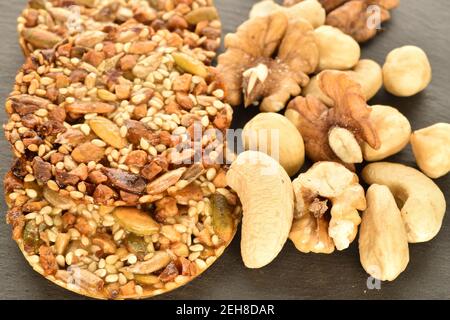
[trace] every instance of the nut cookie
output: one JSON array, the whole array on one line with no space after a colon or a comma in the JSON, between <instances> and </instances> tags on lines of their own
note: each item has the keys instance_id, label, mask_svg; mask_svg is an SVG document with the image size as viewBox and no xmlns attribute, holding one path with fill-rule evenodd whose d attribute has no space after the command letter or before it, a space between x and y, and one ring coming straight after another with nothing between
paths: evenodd
<instances>
[{"instance_id":1,"label":"nut cookie","mask_svg":"<svg viewBox=\"0 0 450 320\"><path fill-rule=\"evenodd\" d=\"M47 49L51 48L68 37L82 33L88 37L93 33L106 30L111 27L118 26L130 19L134 19L157 30L164 29L177 33L182 37L184 43L193 49L198 47L205 56L205 60L211 61L215 56L215 51L220 47L221 24L217 10L214 5L212 0L29 0L28 6L18 19L18 32L20 36L19 40L25 56L37 49Z\"/></svg>"},{"instance_id":2,"label":"nut cookie","mask_svg":"<svg viewBox=\"0 0 450 320\"><path fill-rule=\"evenodd\" d=\"M240 207L236 195L226 187L225 176L227 167L223 164L229 155L222 134L231 124L232 108L222 101L225 96L220 79L214 68L205 66L184 44L180 36L167 30L154 31L151 27L130 21L97 38L96 43L84 43L82 34L68 39L51 50L34 51L17 75L14 90L5 105L10 119L4 127L7 140L11 143L16 159L4 182L7 202L10 208L6 218L13 228L13 237L34 269L50 280L70 290L96 298L143 298L167 292L192 280L213 263L231 241L240 218Z\"/></svg>"}]
</instances>

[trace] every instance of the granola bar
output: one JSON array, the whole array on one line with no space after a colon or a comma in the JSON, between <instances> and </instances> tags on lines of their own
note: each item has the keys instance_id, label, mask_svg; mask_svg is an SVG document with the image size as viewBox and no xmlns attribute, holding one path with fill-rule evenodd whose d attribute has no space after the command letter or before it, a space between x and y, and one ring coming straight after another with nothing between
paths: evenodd
<instances>
[{"instance_id":1,"label":"granola bar","mask_svg":"<svg viewBox=\"0 0 450 320\"><path fill-rule=\"evenodd\" d=\"M220 47L221 25L217 10L211 0L29 0L28 6L18 19L18 32L20 36L20 44L25 55L27 56L36 49L50 49L68 37L88 31L104 31L111 27L115 27L131 19L150 26L155 30L164 29L177 33L182 37L184 44L193 49L198 48L207 56L209 63L215 56L215 52Z\"/></svg>"},{"instance_id":2,"label":"granola bar","mask_svg":"<svg viewBox=\"0 0 450 320\"><path fill-rule=\"evenodd\" d=\"M227 156L226 140L220 139L221 133L230 126L233 109L223 101L225 95L220 79L214 68L205 66L193 52L184 46L181 36L163 29L156 32L149 26L130 21L103 34L98 32L87 41L83 34L79 34L48 50L36 51L29 57L16 77L16 85L5 105L10 120L4 127L7 140L11 143L16 159L4 182L8 207L7 220L13 227L13 237L34 269L55 283L80 294L103 299L143 298L167 292L192 280L212 264L223 252L234 236L240 217L240 206L236 196L225 184L226 165L219 160Z\"/></svg>"}]
</instances>

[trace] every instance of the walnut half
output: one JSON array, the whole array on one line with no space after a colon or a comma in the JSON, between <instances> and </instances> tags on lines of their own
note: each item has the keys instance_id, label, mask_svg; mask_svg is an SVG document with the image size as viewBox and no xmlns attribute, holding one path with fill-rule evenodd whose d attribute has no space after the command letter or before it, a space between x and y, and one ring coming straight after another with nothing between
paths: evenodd
<instances>
[{"instance_id":1,"label":"walnut half","mask_svg":"<svg viewBox=\"0 0 450 320\"><path fill-rule=\"evenodd\" d=\"M295 218L289 236L299 251L306 253L332 253L334 249L345 250L355 238L361 220L358 210L366 210L366 201L363 188L359 183L358 176L340 164L333 162L318 162L305 173L301 174L293 183L295 198Z\"/></svg>"},{"instance_id":2,"label":"walnut half","mask_svg":"<svg viewBox=\"0 0 450 320\"><path fill-rule=\"evenodd\" d=\"M229 103L235 106L239 105L244 101L246 107L262 100L260 110L267 112L276 112L284 108L289 98L300 94L301 86L305 86L309 80L308 74L313 73L319 62L319 53L312 27L306 20L298 19L290 21L284 13L277 12L267 16L254 18L247 21L238 28L237 32L226 36L225 41L226 52L219 57L218 69L223 78Z\"/></svg>"},{"instance_id":3,"label":"walnut half","mask_svg":"<svg viewBox=\"0 0 450 320\"><path fill-rule=\"evenodd\" d=\"M343 163L350 169L354 168L353 164L362 162L361 145L364 141L374 149L379 149L381 144L376 128L369 118L371 110L367 105L360 85L343 72L333 71L324 71L318 79L318 84L323 93L333 101L334 108L328 108L317 98L311 95L296 98L290 102L286 111L286 116L296 125L303 137L307 156L314 161L334 161Z\"/></svg>"}]
</instances>

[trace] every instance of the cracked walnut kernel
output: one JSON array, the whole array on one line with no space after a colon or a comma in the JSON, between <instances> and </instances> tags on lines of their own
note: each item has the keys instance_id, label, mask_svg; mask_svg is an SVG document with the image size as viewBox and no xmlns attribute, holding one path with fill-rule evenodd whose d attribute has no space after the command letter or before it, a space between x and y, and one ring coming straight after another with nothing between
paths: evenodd
<instances>
[{"instance_id":1,"label":"cracked walnut kernel","mask_svg":"<svg viewBox=\"0 0 450 320\"><path fill-rule=\"evenodd\" d=\"M366 204L364 190L360 184L357 175L353 173L340 164L333 162L318 162L305 173L301 174L293 183L295 198L295 209L294 220L289 237L294 243L298 250L305 253L332 253L334 249L345 250L355 238L357 233L357 228L361 221L358 210L365 210Z\"/></svg>"},{"instance_id":2,"label":"cracked walnut kernel","mask_svg":"<svg viewBox=\"0 0 450 320\"><path fill-rule=\"evenodd\" d=\"M243 99L246 107L261 101L260 109L265 112L275 112L283 109L290 97L300 94L302 86L306 85L309 80L308 74L312 73L316 69L319 58L318 48L314 38L313 29L307 21L300 19L291 22L282 12L277 12L269 16L252 18L239 27L236 33L227 35L225 42L226 52L219 57L218 69L223 76L226 89L228 102L232 105L240 105Z\"/></svg>"},{"instance_id":3,"label":"cracked walnut kernel","mask_svg":"<svg viewBox=\"0 0 450 320\"><path fill-rule=\"evenodd\" d=\"M334 107L330 109L314 96L298 97L291 101L285 115L296 125L304 139L307 156L314 161L334 161L344 163L349 169L354 169L353 163L361 162L362 157L355 157L355 150L360 154L360 146L364 141L374 149L378 149L381 144L375 127L370 118L371 109L367 105L361 90L361 86L355 82L345 73L332 71L325 71L319 79L319 85L322 91L334 101ZM336 132L336 128L344 129Z\"/></svg>"}]
</instances>

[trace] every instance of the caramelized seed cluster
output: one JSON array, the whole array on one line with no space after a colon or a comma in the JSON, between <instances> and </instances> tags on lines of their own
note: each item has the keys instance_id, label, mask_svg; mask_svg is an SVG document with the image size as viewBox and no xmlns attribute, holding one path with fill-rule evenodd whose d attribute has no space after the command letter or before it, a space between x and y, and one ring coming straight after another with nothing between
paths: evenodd
<instances>
[{"instance_id":1,"label":"caramelized seed cluster","mask_svg":"<svg viewBox=\"0 0 450 320\"><path fill-rule=\"evenodd\" d=\"M29 4L18 19L18 32L20 36L20 44L26 56L38 49L50 49L71 35L82 34L84 35L79 44L88 45L110 28L115 28L132 19L143 24L150 26L155 30L166 29L181 36L185 45L206 55L210 62L215 55L215 51L220 47L221 25L217 10L214 6L212 0L158 0L154 1L140 0L76 0L72 1L54 0L29 0ZM134 49L140 51L140 44Z\"/></svg>"},{"instance_id":2,"label":"caramelized seed cluster","mask_svg":"<svg viewBox=\"0 0 450 320\"><path fill-rule=\"evenodd\" d=\"M240 209L236 195L226 188L225 177L226 168L221 161L226 153L226 143L220 136L231 124L232 108L224 102L224 90L214 68L204 66L202 54L190 50L179 35L163 29L156 32L152 27L131 20L87 42L84 34L79 34L48 50L37 51L30 55L16 78L16 84L6 104L9 120L4 126L6 137L12 146L16 159L4 182L10 209L6 217L13 228L13 235L34 267L52 280L72 290L95 297L120 298L156 295L177 287L193 279L217 259L231 240L239 219Z\"/></svg>"}]
</instances>

